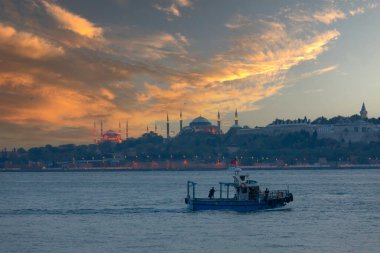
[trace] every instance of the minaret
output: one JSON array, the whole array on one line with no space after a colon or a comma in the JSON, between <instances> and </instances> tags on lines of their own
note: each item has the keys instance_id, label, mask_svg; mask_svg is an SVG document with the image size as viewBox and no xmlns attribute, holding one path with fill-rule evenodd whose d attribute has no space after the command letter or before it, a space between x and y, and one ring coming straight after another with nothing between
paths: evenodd
<instances>
[{"instance_id":1,"label":"minaret","mask_svg":"<svg viewBox=\"0 0 380 253\"><path fill-rule=\"evenodd\" d=\"M96 132L96 123L94 119L93 132L93 139L95 145L97 143Z\"/></svg>"},{"instance_id":2,"label":"minaret","mask_svg":"<svg viewBox=\"0 0 380 253\"><path fill-rule=\"evenodd\" d=\"M217 125L219 130L221 130L221 122L220 117L220 113L218 110L217 117Z\"/></svg>"},{"instance_id":3,"label":"minaret","mask_svg":"<svg viewBox=\"0 0 380 253\"><path fill-rule=\"evenodd\" d=\"M180 133L182 131L183 125L182 111L181 109L180 111Z\"/></svg>"},{"instance_id":4,"label":"minaret","mask_svg":"<svg viewBox=\"0 0 380 253\"><path fill-rule=\"evenodd\" d=\"M169 123L169 117L167 112L167 120L166 125L167 139L169 139L170 138L169 133L170 128Z\"/></svg>"},{"instance_id":5,"label":"minaret","mask_svg":"<svg viewBox=\"0 0 380 253\"><path fill-rule=\"evenodd\" d=\"M235 126L238 126L238 113L236 108L235 115L235 119L234 117L235 122Z\"/></svg>"},{"instance_id":6,"label":"minaret","mask_svg":"<svg viewBox=\"0 0 380 253\"><path fill-rule=\"evenodd\" d=\"M363 119L367 119L367 111L364 103L363 101L362 107L360 113L361 118Z\"/></svg>"},{"instance_id":7,"label":"minaret","mask_svg":"<svg viewBox=\"0 0 380 253\"><path fill-rule=\"evenodd\" d=\"M101 128L100 133L102 139L103 136L103 124L101 119Z\"/></svg>"},{"instance_id":8,"label":"minaret","mask_svg":"<svg viewBox=\"0 0 380 253\"><path fill-rule=\"evenodd\" d=\"M126 136L125 138L127 141L128 137L128 119L126 122L126 133L125 131Z\"/></svg>"},{"instance_id":9,"label":"minaret","mask_svg":"<svg viewBox=\"0 0 380 253\"><path fill-rule=\"evenodd\" d=\"M118 132L118 137L117 141L118 143L122 143L122 139L121 124L119 119Z\"/></svg>"}]
</instances>

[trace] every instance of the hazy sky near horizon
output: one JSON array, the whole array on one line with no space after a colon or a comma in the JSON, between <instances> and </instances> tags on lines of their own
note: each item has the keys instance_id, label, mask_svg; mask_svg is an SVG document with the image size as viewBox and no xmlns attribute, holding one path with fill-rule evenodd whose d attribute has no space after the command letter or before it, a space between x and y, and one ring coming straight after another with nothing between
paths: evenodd
<instances>
[{"instance_id":1,"label":"hazy sky near horizon","mask_svg":"<svg viewBox=\"0 0 380 253\"><path fill-rule=\"evenodd\" d=\"M88 0L78 1L28 0L22 1L0 0L0 147L28 147L49 144L57 145L67 143L91 143L93 122L103 120L105 129L117 130L120 120L124 129L125 121L129 120L129 134L136 137L145 132L147 124L152 130L156 121L160 133L165 134L166 111L169 113L173 134L178 131L179 110L182 109L186 125L192 118L201 115L215 121L218 109L222 116L224 131L233 123L233 111L238 108L241 125L264 126L276 118L290 118L347 115L357 114L364 100L370 117L380 117L380 73L380 1L368 0L331 0L307 1L255 0Z\"/></svg>"}]
</instances>

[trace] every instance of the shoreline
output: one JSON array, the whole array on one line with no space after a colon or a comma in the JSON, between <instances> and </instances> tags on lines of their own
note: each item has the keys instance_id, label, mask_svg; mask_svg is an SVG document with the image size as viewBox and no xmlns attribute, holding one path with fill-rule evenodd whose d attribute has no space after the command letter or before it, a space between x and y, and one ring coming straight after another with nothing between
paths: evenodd
<instances>
[{"instance_id":1,"label":"shoreline","mask_svg":"<svg viewBox=\"0 0 380 253\"><path fill-rule=\"evenodd\" d=\"M125 168L109 167L107 168L102 168L70 169L53 168L39 169L24 169L16 168L4 169L0 169L0 173L3 172L121 172L131 172L164 171L171 171L175 172L184 171L224 171L229 169L227 168L181 168L183 169L175 168L138 168L140 169L132 168ZM247 171L283 171L292 170L290 171L299 170L352 170L367 169L373 170L380 169L380 164L379 166L363 165L359 165L355 166L297 166L275 167L268 167L260 166L262 167L243 166L239 167Z\"/></svg>"}]
</instances>

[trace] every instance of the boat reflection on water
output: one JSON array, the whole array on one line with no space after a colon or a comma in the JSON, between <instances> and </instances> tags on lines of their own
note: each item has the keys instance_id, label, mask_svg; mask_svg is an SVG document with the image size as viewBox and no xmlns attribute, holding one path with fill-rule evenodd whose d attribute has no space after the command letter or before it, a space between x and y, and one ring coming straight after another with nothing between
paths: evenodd
<instances>
[{"instance_id":1,"label":"boat reflection on water","mask_svg":"<svg viewBox=\"0 0 380 253\"><path fill-rule=\"evenodd\" d=\"M219 182L220 187L219 192L219 197L214 197L214 189L210 190L209 197L207 198L197 198L195 195L195 190L197 183L190 181L187 182L187 195L185 199L185 202L190 210L196 211L201 210L221 210L244 211L253 211L267 209L272 209L282 207L293 201L293 195L289 191L289 189L285 190L270 190L266 187L265 191L261 191L260 187L257 181L249 179L249 173L243 172L240 168L234 167L229 169L233 174L234 182Z\"/></svg>"}]
</instances>

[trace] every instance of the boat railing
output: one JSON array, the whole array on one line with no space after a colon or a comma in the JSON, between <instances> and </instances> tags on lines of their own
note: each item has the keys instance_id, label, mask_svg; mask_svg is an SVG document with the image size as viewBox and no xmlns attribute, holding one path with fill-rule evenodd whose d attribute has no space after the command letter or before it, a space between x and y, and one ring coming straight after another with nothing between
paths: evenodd
<instances>
[{"instance_id":1,"label":"boat railing","mask_svg":"<svg viewBox=\"0 0 380 253\"><path fill-rule=\"evenodd\" d=\"M192 199L195 199L195 187L196 183L192 181L187 181L187 198L190 198L190 188L192 188Z\"/></svg>"},{"instance_id":2,"label":"boat railing","mask_svg":"<svg viewBox=\"0 0 380 253\"><path fill-rule=\"evenodd\" d=\"M285 189L287 190L272 190L267 194L263 191L261 191L255 194L248 199L257 199L258 196L260 200L261 199L281 199L289 196L290 192L289 189ZM228 200L237 198L237 195L231 196L230 193L230 187L236 187L236 183L233 183L219 182L219 195L217 199L224 200L222 199ZM195 186L198 184L192 181L187 181L187 198L190 199L195 199ZM211 198L215 199L215 196ZM222 189L225 188L227 189Z\"/></svg>"},{"instance_id":3,"label":"boat railing","mask_svg":"<svg viewBox=\"0 0 380 253\"><path fill-rule=\"evenodd\" d=\"M284 198L289 195L289 190L274 190L270 191L267 198L270 199L279 199ZM263 196L265 199L265 192L262 192Z\"/></svg>"}]
</instances>

